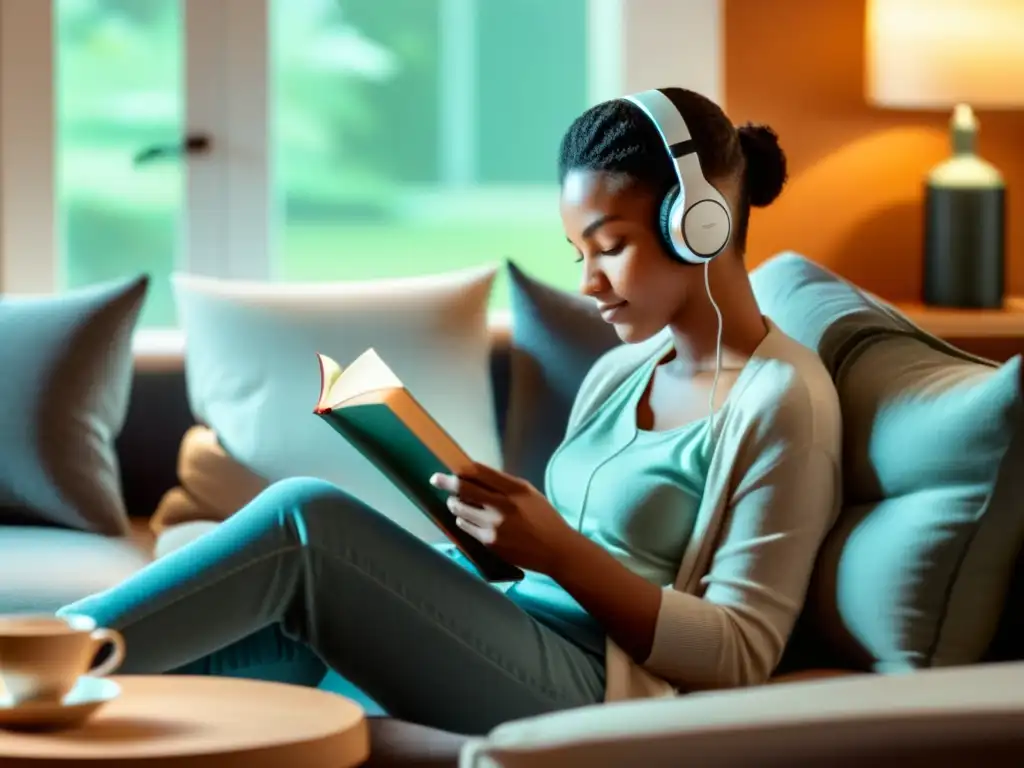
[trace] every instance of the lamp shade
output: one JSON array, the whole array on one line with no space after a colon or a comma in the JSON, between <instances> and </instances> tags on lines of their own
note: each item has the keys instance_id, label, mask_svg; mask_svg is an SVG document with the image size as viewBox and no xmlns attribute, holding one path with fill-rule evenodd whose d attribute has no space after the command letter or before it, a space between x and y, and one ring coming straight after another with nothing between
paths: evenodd
<instances>
[{"instance_id":1,"label":"lamp shade","mask_svg":"<svg viewBox=\"0 0 1024 768\"><path fill-rule=\"evenodd\" d=\"M963 103L979 108L1011 108L1024 106L1024 0L868 0L866 26L866 99L879 106L918 109L940 109Z\"/></svg>"}]
</instances>

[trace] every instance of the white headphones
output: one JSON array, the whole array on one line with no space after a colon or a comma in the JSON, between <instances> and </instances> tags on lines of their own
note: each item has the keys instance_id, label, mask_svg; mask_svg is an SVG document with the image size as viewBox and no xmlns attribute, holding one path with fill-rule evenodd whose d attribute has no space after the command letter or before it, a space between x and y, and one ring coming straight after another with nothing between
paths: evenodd
<instances>
[{"instance_id":1,"label":"white headphones","mask_svg":"<svg viewBox=\"0 0 1024 768\"><path fill-rule=\"evenodd\" d=\"M660 207L659 228L662 237L671 254L683 262L691 264L705 264L725 249L731 235L732 219L729 206L724 197L703 175L695 146L685 120L671 99L659 88L624 97L628 101L640 108L659 132L677 175L678 185L667 194Z\"/></svg>"},{"instance_id":2,"label":"white headphones","mask_svg":"<svg viewBox=\"0 0 1024 768\"><path fill-rule=\"evenodd\" d=\"M669 254L683 263L704 265L704 281L706 293L717 318L717 332L715 370L708 401L710 429L708 433L711 443L715 443L716 425L714 408L716 391L722 367L723 316L711 292L709 264L712 259L724 250L730 239L732 224L730 208L724 197L703 175L695 145L683 116L669 97L659 88L638 93L624 98L641 109L658 131L664 143L679 182L666 196L660 206L658 228Z\"/></svg>"}]
</instances>

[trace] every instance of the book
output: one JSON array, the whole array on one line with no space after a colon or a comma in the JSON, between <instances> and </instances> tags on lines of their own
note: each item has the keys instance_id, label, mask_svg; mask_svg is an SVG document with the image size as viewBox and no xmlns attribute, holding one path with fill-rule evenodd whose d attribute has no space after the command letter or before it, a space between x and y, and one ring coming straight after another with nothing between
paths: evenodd
<instances>
[{"instance_id":1,"label":"book","mask_svg":"<svg viewBox=\"0 0 1024 768\"><path fill-rule=\"evenodd\" d=\"M457 526L455 516L447 507L448 492L433 487L428 480L435 473L458 474L470 468L472 459L414 397L372 347L345 368L330 357L317 353L320 370L320 394L314 413L326 422L379 470L418 508L425 514L474 566L485 580L492 582L519 581L524 575L522 570L504 560L485 545Z\"/></svg>"}]
</instances>

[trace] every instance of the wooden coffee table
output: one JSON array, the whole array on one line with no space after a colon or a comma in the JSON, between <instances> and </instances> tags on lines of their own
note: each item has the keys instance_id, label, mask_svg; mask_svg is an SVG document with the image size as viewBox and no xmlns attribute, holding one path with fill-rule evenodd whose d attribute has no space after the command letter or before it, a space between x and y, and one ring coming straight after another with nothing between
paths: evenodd
<instances>
[{"instance_id":1,"label":"wooden coffee table","mask_svg":"<svg viewBox=\"0 0 1024 768\"><path fill-rule=\"evenodd\" d=\"M0 764L5 768L38 768L42 766L144 766L150 761L164 768L187 766L191 768L348 768L362 764L369 757L369 734L364 712L356 703L337 695L309 688L232 678L165 675L112 677L123 688L120 696L106 705L84 724L71 730L37 733L0 731Z\"/></svg>"}]
</instances>

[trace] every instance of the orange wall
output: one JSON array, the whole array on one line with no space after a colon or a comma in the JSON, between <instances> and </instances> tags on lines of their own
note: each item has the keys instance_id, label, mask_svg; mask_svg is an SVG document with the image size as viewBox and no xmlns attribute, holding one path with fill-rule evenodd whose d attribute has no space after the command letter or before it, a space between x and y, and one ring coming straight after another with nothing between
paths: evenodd
<instances>
[{"instance_id":1,"label":"orange wall","mask_svg":"<svg viewBox=\"0 0 1024 768\"><path fill-rule=\"evenodd\" d=\"M863 95L863 54L864 0L725 0L725 104L732 120L765 122L777 130L789 159L790 181L784 193L771 207L753 213L748 251L750 267L781 249L796 249L868 289L892 300L915 300L920 296L922 225L921 203L923 175L948 155L947 113L894 112L868 106ZM1024 111L981 113L980 153L1002 171L1007 184L1007 292L1024 296Z\"/></svg>"}]
</instances>

